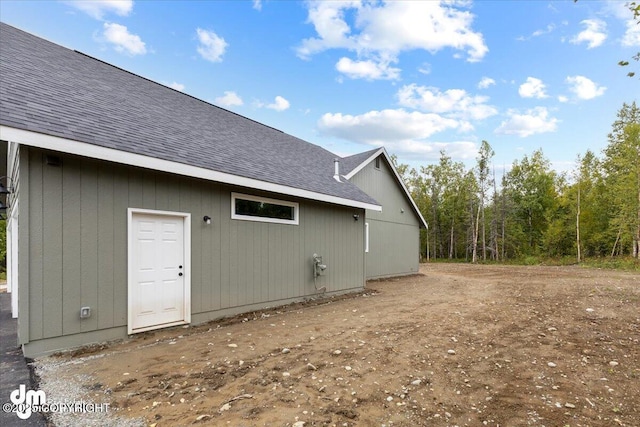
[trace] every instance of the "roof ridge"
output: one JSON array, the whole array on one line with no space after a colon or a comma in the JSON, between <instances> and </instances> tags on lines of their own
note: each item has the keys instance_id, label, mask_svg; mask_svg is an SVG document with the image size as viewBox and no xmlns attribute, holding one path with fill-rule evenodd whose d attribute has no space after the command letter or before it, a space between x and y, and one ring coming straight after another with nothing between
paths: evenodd
<instances>
[{"instance_id":1,"label":"roof ridge","mask_svg":"<svg viewBox=\"0 0 640 427\"><path fill-rule=\"evenodd\" d=\"M163 88L172 90L180 94L191 98L195 100L219 109L228 112L244 119L246 119L281 133L286 133L281 130L257 121L253 119L211 103L195 96L178 90L166 85L160 83L151 79L117 66L85 53L74 49L73 52L84 56L88 58L126 73L163 87Z\"/></svg>"}]
</instances>

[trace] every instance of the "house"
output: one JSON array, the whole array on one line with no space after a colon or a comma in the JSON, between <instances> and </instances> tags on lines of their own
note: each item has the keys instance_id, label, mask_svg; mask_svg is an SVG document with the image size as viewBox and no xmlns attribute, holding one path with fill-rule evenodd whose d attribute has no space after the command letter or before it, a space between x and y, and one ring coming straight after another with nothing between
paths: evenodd
<instances>
[{"instance_id":1,"label":"house","mask_svg":"<svg viewBox=\"0 0 640 427\"><path fill-rule=\"evenodd\" d=\"M373 269L368 273L367 256L385 257L381 243L387 232L378 233L379 223L393 217L393 231L402 229L404 217L381 215L385 203L394 203L420 217L384 151L342 159L322 148L262 124L2 23L0 29L0 146L7 155L6 177L1 180L7 189L7 272L14 316L18 318L18 340L29 357L164 327L201 323L224 316L287 303L319 295L330 295L362 290L367 278L396 274L396 270ZM417 236L408 236L410 265L397 273L411 272L418 255ZM366 177L372 161L375 169L379 158L386 178L377 181ZM368 255L366 234L368 229L371 242ZM374 191L377 184L383 193Z\"/></svg>"},{"instance_id":2,"label":"house","mask_svg":"<svg viewBox=\"0 0 640 427\"><path fill-rule=\"evenodd\" d=\"M418 273L419 262L420 229L428 226L393 164L385 148L381 148L343 158L345 178L373 197L383 206L383 210L366 210L365 241L366 279L373 279Z\"/></svg>"}]
</instances>

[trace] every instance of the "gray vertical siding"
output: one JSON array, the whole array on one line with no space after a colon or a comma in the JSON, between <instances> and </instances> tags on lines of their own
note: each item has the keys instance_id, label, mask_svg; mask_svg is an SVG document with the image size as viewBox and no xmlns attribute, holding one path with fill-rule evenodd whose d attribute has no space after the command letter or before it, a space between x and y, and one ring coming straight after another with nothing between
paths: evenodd
<instances>
[{"instance_id":1,"label":"gray vertical siding","mask_svg":"<svg viewBox=\"0 0 640 427\"><path fill-rule=\"evenodd\" d=\"M115 286L114 276L116 272L114 268L115 253L115 221L116 213L113 208L115 196L115 179L113 171L113 165L106 164L98 170L97 179L98 194L97 201L98 226L97 245L97 306L101 308L97 317L97 328L110 327L114 322L115 308L114 304Z\"/></svg>"},{"instance_id":2,"label":"gray vertical siding","mask_svg":"<svg viewBox=\"0 0 640 427\"><path fill-rule=\"evenodd\" d=\"M66 190L62 193L61 201L62 211L62 234L64 238L61 242L62 255L63 287L62 291L64 296L62 304L62 334L67 335L81 332L81 322L78 322L78 311L82 304L81 293L78 285L82 283L81 272L77 261L81 259L81 182L80 164L76 157L64 158L63 188ZM42 167L36 162L32 167L37 168Z\"/></svg>"},{"instance_id":3,"label":"gray vertical siding","mask_svg":"<svg viewBox=\"0 0 640 427\"><path fill-rule=\"evenodd\" d=\"M95 162L87 161L81 162L79 170L81 175L80 196L80 265L75 266L81 270L80 283L71 285L71 292L79 291L81 306L87 306L92 307L93 313L91 317L81 321L81 331L83 332L97 329L101 310L96 310L98 302L98 262L100 255L98 249L98 237L101 233L99 228L104 224L99 224L98 197L100 190L98 184L98 171L104 166ZM43 211L47 214L48 207L43 205ZM76 307L76 316L79 312L80 307ZM42 168L51 168L45 164ZM51 318L52 323L58 319ZM63 166L66 170L69 166Z\"/></svg>"},{"instance_id":4,"label":"gray vertical siding","mask_svg":"<svg viewBox=\"0 0 640 427\"><path fill-rule=\"evenodd\" d=\"M383 156L380 156L380 169L375 168L375 161L371 162L349 180L377 200L382 206L382 212L366 210L366 220L369 224L369 252L365 255L366 263L366 277L369 279L416 273L419 266L419 218L414 214L413 208L396 179L394 173Z\"/></svg>"},{"instance_id":5,"label":"gray vertical siding","mask_svg":"<svg viewBox=\"0 0 640 427\"><path fill-rule=\"evenodd\" d=\"M419 265L419 230L417 226L373 220L369 222L369 251L366 255L366 263L367 278L377 278L417 273Z\"/></svg>"},{"instance_id":6,"label":"gray vertical siding","mask_svg":"<svg viewBox=\"0 0 640 427\"><path fill-rule=\"evenodd\" d=\"M62 169L58 167L43 167L33 175L42 178L42 216L38 218L42 227L42 263L43 267L42 276L42 283L47 285L42 287L42 294L41 298L43 323L42 328L42 336L56 336L62 334L62 322L47 322L46 318L62 318L63 273L62 266L62 252L59 244L62 240L62 202L56 195L61 194L62 184ZM33 153L42 164L42 156L37 153ZM44 206L50 207L45 212ZM36 204L34 200L32 207Z\"/></svg>"},{"instance_id":7,"label":"gray vertical siding","mask_svg":"<svg viewBox=\"0 0 640 427\"><path fill-rule=\"evenodd\" d=\"M28 342L29 338L30 310L30 289L29 285L30 279L29 273L31 269L31 264L29 260L30 246L29 247L31 233L29 232L31 225L28 213L30 211L29 196L29 173L21 173L28 170L29 158L29 154L28 150L18 146L18 163L16 172L18 177L19 189L17 196L19 200L19 209L25 214L20 214L19 224L18 247L19 251L18 270L19 289L18 302L18 309L19 313L18 322L18 340L20 344Z\"/></svg>"},{"instance_id":8,"label":"gray vertical siding","mask_svg":"<svg viewBox=\"0 0 640 427\"><path fill-rule=\"evenodd\" d=\"M315 294L311 260L313 253L320 253L328 266L327 275L319 279L318 285L327 287L327 292L341 292L363 288L365 276L363 258L364 222L352 219L355 212L364 217L364 211L243 189L201 180L57 153L62 160L60 168L46 164L43 150L22 146L20 177L23 187L20 197L21 222L20 233L20 301L29 301L20 307L20 341L25 344L25 352L32 355L66 347L126 335L127 309L127 207L191 213L191 287L192 321L197 323L260 306L273 305ZM299 202L299 226L236 220L231 220L231 191ZM87 319L80 319L79 312L82 306L91 306L93 315ZM209 226L202 219L205 214L213 218Z\"/></svg>"}]
</instances>

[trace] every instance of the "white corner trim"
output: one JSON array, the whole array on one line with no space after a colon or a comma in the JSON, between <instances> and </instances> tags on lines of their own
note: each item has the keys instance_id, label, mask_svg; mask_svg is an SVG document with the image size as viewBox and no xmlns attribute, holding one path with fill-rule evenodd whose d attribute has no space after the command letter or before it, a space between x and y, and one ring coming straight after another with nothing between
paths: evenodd
<instances>
[{"instance_id":1,"label":"white corner trim","mask_svg":"<svg viewBox=\"0 0 640 427\"><path fill-rule=\"evenodd\" d=\"M365 253L368 253L369 251L370 233L369 223L367 221L365 224Z\"/></svg>"},{"instance_id":2,"label":"white corner trim","mask_svg":"<svg viewBox=\"0 0 640 427\"><path fill-rule=\"evenodd\" d=\"M161 171L223 183L251 188L276 193L339 205L376 211L382 211L382 207L377 205L292 187L226 173L180 163L122 151L50 135L0 125L0 139L25 145L82 156Z\"/></svg>"}]
</instances>

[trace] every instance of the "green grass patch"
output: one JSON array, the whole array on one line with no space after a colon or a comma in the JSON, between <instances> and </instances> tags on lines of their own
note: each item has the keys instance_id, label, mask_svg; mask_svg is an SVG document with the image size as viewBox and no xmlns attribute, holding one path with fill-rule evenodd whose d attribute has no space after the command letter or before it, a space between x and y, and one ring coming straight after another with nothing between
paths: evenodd
<instances>
[{"instance_id":1,"label":"green grass patch","mask_svg":"<svg viewBox=\"0 0 640 427\"><path fill-rule=\"evenodd\" d=\"M534 256L529 255L514 259L510 259L503 262L489 261L478 261L478 264L501 265L514 265L533 266L537 265L546 266L566 266L579 265L583 267L629 271L636 271L640 272L640 260L629 256L609 257L600 257L588 258L579 263L575 256L553 257L553 258ZM471 263L462 259L433 259L429 262L446 263Z\"/></svg>"},{"instance_id":2,"label":"green grass patch","mask_svg":"<svg viewBox=\"0 0 640 427\"><path fill-rule=\"evenodd\" d=\"M580 265L593 268L612 269L630 271L636 271L640 272L640 260L630 257L603 257L601 258L590 258L583 261Z\"/></svg>"}]
</instances>

